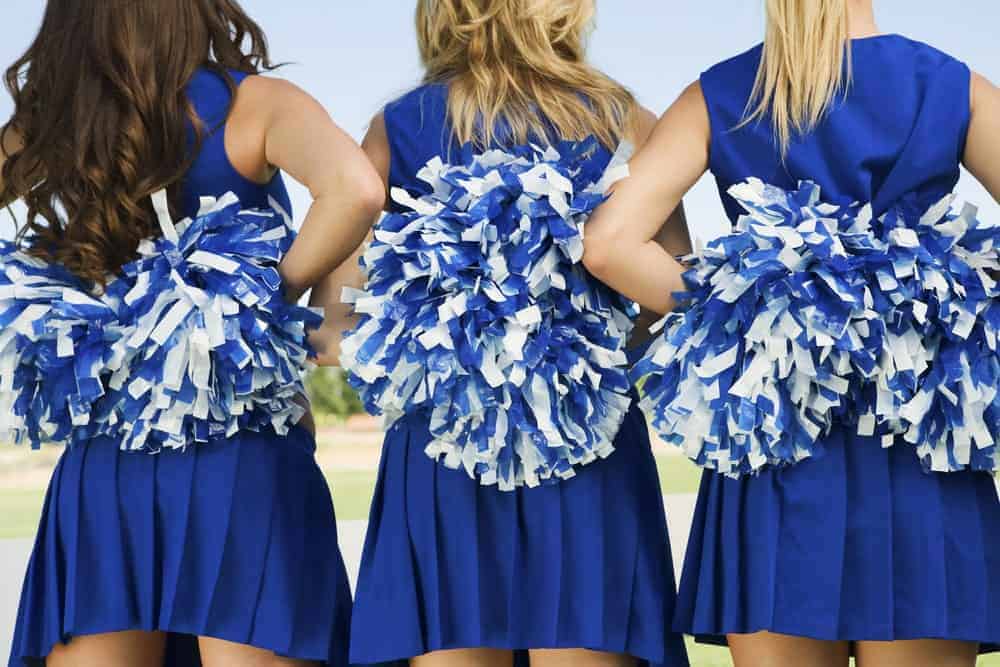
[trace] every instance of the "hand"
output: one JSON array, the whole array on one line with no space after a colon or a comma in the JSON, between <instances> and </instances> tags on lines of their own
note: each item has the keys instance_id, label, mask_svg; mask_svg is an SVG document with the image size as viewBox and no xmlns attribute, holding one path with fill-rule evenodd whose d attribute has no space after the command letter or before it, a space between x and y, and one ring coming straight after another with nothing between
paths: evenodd
<instances>
[{"instance_id":1,"label":"hand","mask_svg":"<svg viewBox=\"0 0 1000 667\"><path fill-rule=\"evenodd\" d=\"M311 409L309 399L304 395L300 394L293 400L297 403L305 408L305 412L298 423L298 425L308 431L311 435L315 437L317 433L317 429L315 419Z\"/></svg>"}]
</instances>

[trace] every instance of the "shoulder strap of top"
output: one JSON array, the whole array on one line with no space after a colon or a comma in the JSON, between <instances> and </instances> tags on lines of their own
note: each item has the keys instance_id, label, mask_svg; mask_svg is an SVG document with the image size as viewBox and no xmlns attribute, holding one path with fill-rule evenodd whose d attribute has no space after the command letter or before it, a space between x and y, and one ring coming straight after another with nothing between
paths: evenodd
<instances>
[{"instance_id":1,"label":"shoulder strap of top","mask_svg":"<svg viewBox=\"0 0 1000 667\"><path fill-rule=\"evenodd\" d=\"M232 101L232 94L226 81L220 73L204 68L198 71L188 88L189 97L199 117L206 126L207 131L212 131L224 124ZM227 71L237 88L250 74L234 70Z\"/></svg>"},{"instance_id":2,"label":"shoulder strap of top","mask_svg":"<svg viewBox=\"0 0 1000 667\"><path fill-rule=\"evenodd\" d=\"M918 194L923 197L932 197L952 190L958 178L971 120L971 71L965 63L924 46L934 52L935 60L932 68L922 74L924 86L919 113L909 138L896 162L897 167L889 175L873 203L876 211L883 210L912 191L912 179L906 175L918 164L931 176Z\"/></svg>"},{"instance_id":3,"label":"shoulder strap of top","mask_svg":"<svg viewBox=\"0 0 1000 667\"><path fill-rule=\"evenodd\" d=\"M748 102L750 98L760 62L762 48L758 46L731 59L719 63L702 73L699 80L710 122L710 170L714 168L720 142L725 141L726 135L743 121Z\"/></svg>"},{"instance_id":4,"label":"shoulder strap of top","mask_svg":"<svg viewBox=\"0 0 1000 667\"><path fill-rule=\"evenodd\" d=\"M447 87L440 85L424 85L389 103L384 110L384 119L391 157L390 174L390 186L405 187L413 182L417 171L430 159L445 152L450 145L450 136L447 127Z\"/></svg>"}]
</instances>

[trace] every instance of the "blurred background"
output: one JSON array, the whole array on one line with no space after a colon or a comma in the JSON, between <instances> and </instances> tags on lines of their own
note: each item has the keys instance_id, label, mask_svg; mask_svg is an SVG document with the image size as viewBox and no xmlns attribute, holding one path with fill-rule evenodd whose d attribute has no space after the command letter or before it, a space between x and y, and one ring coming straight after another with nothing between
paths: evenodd
<instances>
[{"instance_id":1,"label":"blurred background","mask_svg":"<svg viewBox=\"0 0 1000 667\"><path fill-rule=\"evenodd\" d=\"M289 63L273 74L295 82L318 98L340 125L360 141L372 116L386 103L420 81L421 72L412 26L414 3L410 0L281 0L242 0L242 4L267 32L275 61ZM763 26L762 0L598 0L597 26L591 42L591 57L601 68L633 89L643 104L659 114L668 107L684 87L714 63L749 48L761 39ZM377 467L381 437L378 423L360 414L360 404L337 370L322 370L310 376L309 387L319 419L319 456L334 492L344 551L352 570L356 567ZM1000 45L996 38L1000 7L996 0L963 0L946 4L936 0L875 0L882 29L930 43L958 57L995 82L1000 83ZM0 661L6 656L19 587L49 475L59 451L28 452L4 445L0 450ZM682 553L699 475L678 455L658 446L657 451L677 561ZM0 22L0 66L5 67L19 56L32 40L45 6L44 0L4 0ZM691 231L701 241L714 238L727 228L714 182L705 176L686 200ZM958 197L980 205L982 217L1000 224L1000 206L971 178L964 176ZM700 647L691 655L696 666L730 665L725 651ZM23 211L17 206L0 216L0 238L10 238ZM305 211L309 201L302 187L290 182L297 214ZM10 115L11 105L7 95L0 93L0 124ZM941 99L943 105L967 104L966 100ZM981 664L1000 664L984 659Z\"/></svg>"}]
</instances>

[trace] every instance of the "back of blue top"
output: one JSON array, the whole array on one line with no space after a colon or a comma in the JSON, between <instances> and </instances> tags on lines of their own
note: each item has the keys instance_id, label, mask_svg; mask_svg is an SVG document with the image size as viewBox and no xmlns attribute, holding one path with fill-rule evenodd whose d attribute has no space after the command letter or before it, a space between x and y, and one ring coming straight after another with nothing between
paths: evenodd
<instances>
[{"instance_id":1,"label":"back of blue top","mask_svg":"<svg viewBox=\"0 0 1000 667\"><path fill-rule=\"evenodd\" d=\"M199 211L199 197L206 196L219 197L229 192L235 193L245 208L266 207L271 197L291 216L292 211L289 196L280 173L276 173L270 182L264 185L253 182L242 175L231 164L225 148L225 128L232 97L225 80L218 74L208 69L203 68L198 70L187 87L187 95L203 125L203 135L200 151L185 177L182 192L182 216L192 217ZM248 77L246 73L229 71L238 86Z\"/></svg>"},{"instance_id":2,"label":"back of blue top","mask_svg":"<svg viewBox=\"0 0 1000 667\"><path fill-rule=\"evenodd\" d=\"M872 204L876 216L904 200L925 209L954 189L960 175L960 164L970 119L970 71L965 64L929 46L893 34L852 41L853 81L846 96L837 100L828 116L809 134L795 139L784 161L775 145L770 117L738 127L744 117L761 57L761 46L713 67L702 75L701 84L712 126L710 168L716 178L730 219L735 222L743 209L725 192L729 187L752 176L785 189L794 189L802 179L820 184L824 201L848 200Z\"/></svg>"},{"instance_id":3,"label":"back of blue top","mask_svg":"<svg viewBox=\"0 0 1000 667\"><path fill-rule=\"evenodd\" d=\"M462 146L454 139L448 115L448 86L444 84L427 84L413 90L387 105L384 111L384 119L391 155L389 182L390 187L400 187L417 196L430 193L430 187L417 178L417 173L431 158L438 157L450 164L467 163L475 152L471 146ZM601 145L593 157L597 165L608 165L613 154ZM394 201L391 209L397 213L400 209Z\"/></svg>"}]
</instances>

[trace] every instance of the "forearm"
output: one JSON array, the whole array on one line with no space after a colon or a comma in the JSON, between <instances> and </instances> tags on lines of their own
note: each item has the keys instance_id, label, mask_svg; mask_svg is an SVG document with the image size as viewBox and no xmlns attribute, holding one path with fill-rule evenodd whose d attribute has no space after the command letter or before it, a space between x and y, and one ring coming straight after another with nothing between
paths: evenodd
<instances>
[{"instance_id":1,"label":"forearm","mask_svg":"<svg viewBox=\"0 0 1000 667\"><path fill-rule=\"evenodd\" d=\"M342 303L341 294L345 287L361 289L365 281L359 262L364 249L362 244L351 257L318 284L311 295L310 304L322 308L324 312L324 321L322 326L310 334L310 342L316 353L316 363L322 366L339 366L340 344L345 333L355 327L358 321L352 306Z\"/></svg>"},{"instance_id":2,"label":"forearm","mask_svg":"<svg viewBox=\"0 0 1000 667\"><path fill-rule=\"evenodd\" d=\"M279 268L289 300L297 300L307 290L317 284L347 260L360 247L378 214L373 204L369 202L350 204L330 195L314 200L298 236Z\"/></svg>"},{"instance_id":3,"label":"forearm","mask_svg":"<svg viewBox=\"0 0 1000 667\"><path fill-rule=\"evenodd\" d=\"M642 307L657 313L667 313L677 305L673 294L685 287L682 278L685 268L671 253L685 254L691 249L682 207L683 196L704 173L707 167L709 128L706 108L698 85L694 83L662 117L649 140L630 162L630 176L617 184L609 201L599 207L588 223L584 246L583 264L607 285L639 303Z\"/></svg>"},{"instance_id":4,"label":"forearm","mask_svg":"<svg viewBox=\"0 0 1000 667\"><path fill-rule=\"evenodd\" d=\"M361 243L377 218L385 200L384 186L380 177L359 146L331 120L325 109L312 98L293 86L272 80L263 85L260 94L266 99L278 99L267 126L264 144L267 163L281 169L308 188L313 200L298 237L285 257L280 270L289 299L296 299L344 262Z\"/></svg>"},{"instance_id":5,"label":"forearm","mask_svg":"<svg viewBox=\"0 0 1000 667\"><path fill-rule=\"evenodd\" d=\"M637 245L620 244L605 253L600 265L591 267L591 271L609 287L633 299L644 309L657 314L665 314L675 308L677 304L673 294L684 289L683 274L686 268L654 239Z\"/></svg>"},{"instance_id":6,"label":"forearm","mask_svg":"<svg viewBox=\"0 0 1000 667\"><path fill-rule=\"evenodd\" d=\"M310 342L316 354L315 363L320 366L327 366L332 367L339 366L340 344L346 332L354 328L358 321L357 316L353 314L350 307L341 304L325 308L326 314L323 325L318 329L310 333Z\"/></svg>"}]
</instances>

